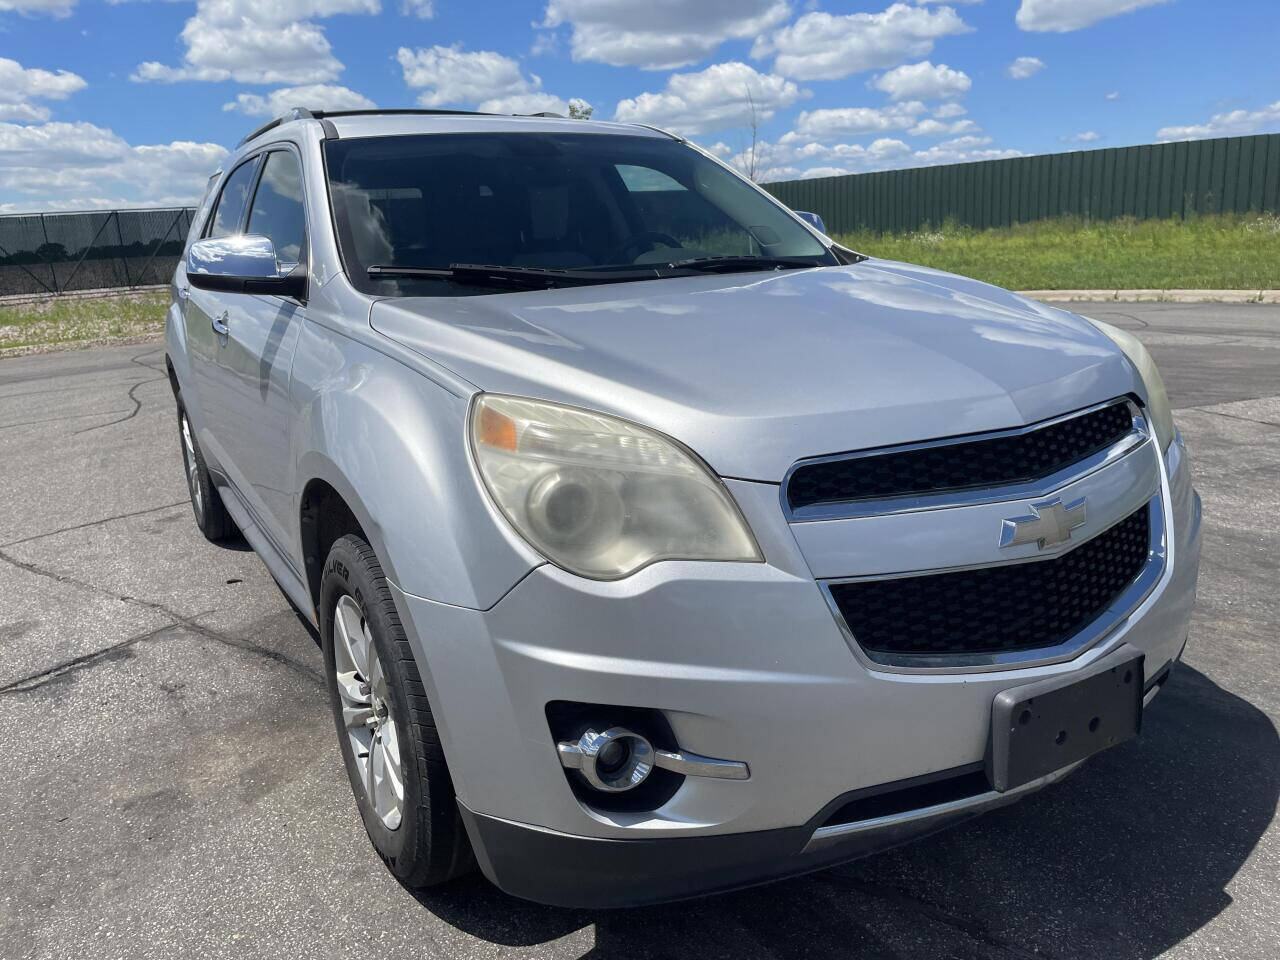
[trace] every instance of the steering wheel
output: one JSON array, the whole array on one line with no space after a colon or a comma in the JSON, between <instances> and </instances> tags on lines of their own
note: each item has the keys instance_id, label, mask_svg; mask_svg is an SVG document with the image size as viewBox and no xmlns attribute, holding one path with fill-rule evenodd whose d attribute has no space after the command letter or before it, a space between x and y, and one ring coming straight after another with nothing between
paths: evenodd
<instances>
[{"instance_id":1,"label":"steering wheel","mask_svg":"<svg viewBox=\"0 0 1280 960\"><path fill-rule=\"evenodd\" d=\"M647 231L635 234L625 240L610 254L607 262L611 263L628 262L634 262L635 256L652 249L658 244L673 248L680 248L684 245L675 238L665 233L654 231ZM646 245L641 249L637 249L634 256L627 259L626 255L642 244Z\"/></svg>"}]
</instances>

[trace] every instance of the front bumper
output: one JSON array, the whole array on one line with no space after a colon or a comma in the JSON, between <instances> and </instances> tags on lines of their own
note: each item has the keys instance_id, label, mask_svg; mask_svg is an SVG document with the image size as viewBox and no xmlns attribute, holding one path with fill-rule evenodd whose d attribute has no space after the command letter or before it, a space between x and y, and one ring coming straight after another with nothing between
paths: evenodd
<instances>
[{"instance_id":1,"label":"front bumper","mask_svg":"<svg viewBox=\"0 0 1280 960\"><path fill-rule=\"evenodd\" d=\"M932 673L880 671L852 654L791 531L779 515L776 485L729 482L767 557L766 564L660 563L620 582L586 582L549 565L536 568L489 610L477 611L395 593L426 679L460 802L482 869L497 885L519 896L563 905L622 905L708 893L818 868L901 843L1007 802L1044 783L1004 794L979 791L949 806L928 803L892 818L822 833L832 811L862 793L971 771L985 759L993 697L1008 687L1084 669L1126 643L1146 654L1147 676L1159 680L1185 644L1199 562L1199 504L1177 444L1159 478L1168 538L1165 574L1140 606L1101 641L1070 660L988 672ZM563 772L544 711L552 699L661 709L683 749L749 763L751 778L737 781L690 777L659 809L645 812L603 811L578 802Z\"/></svg>"}]
</instances>

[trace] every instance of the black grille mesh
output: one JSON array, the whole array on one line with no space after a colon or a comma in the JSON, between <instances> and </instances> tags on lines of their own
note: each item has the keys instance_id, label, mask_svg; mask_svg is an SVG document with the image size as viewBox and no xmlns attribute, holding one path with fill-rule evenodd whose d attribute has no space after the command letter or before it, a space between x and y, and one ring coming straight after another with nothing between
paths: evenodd
<instances>
[{"instance_id":1,"label":"black grille mesh","mask_svg":"<svg viewBox=\"0 0 1280 960\"><path fill-rule=\"evenodd\" d=\"M1052 646L1070 639L1094 620L1136 579L1149 557L1149 506L1145 506L1093 539L1055 559L905 578L832 584L831 595L857 641L866 651L902 655L991 654Z\"/></svg>"},{"instance_id":2,"label":"black grille mesh","mask_svg":"<svg viewBox=\"0 0 1280 960\"><path fill-rule=\"evenodd\" d=\"M788 483L787 498L792 509L816 504L937 493L950 490L1028 482L1047 477L1121 440L1132 428L1132 416L1126 403L1118 403L1022 434L809 464L796 469Z\"/></svg>"}]
</instances>

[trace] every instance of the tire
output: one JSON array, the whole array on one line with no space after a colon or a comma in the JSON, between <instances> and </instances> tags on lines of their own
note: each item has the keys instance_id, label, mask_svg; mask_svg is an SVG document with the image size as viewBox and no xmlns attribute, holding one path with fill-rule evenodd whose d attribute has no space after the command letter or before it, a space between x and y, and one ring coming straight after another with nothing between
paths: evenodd
<instances>
[{"instance_id":1,"label":"tire","mask_svg":"<svg viewBox=\"0 0 1280 960\"><path fill-rule=\"evenodd\" d=\"M241 535L214 485L197 442L184 405L179 396L177 408L179 441L190 498L197 525L206 539L214 543L223 543L240 539Z\"/></svg>"},{"instance_id":2,"label":"tire","mask_svg":"<svg viewBox=\"0 0 1280 960\"><path fill-rule=\"evenodd\" d=\"M335 542L326 561L320 587L321 639L330 698L343 759L361 818L374 848L401 883L414 890L440 884L471 870L475 864L425 689L379 561L371 547L360 537L348 535ZM399 774L400 799L397 817L394 774Z\"/></svg>"}]
</instances>

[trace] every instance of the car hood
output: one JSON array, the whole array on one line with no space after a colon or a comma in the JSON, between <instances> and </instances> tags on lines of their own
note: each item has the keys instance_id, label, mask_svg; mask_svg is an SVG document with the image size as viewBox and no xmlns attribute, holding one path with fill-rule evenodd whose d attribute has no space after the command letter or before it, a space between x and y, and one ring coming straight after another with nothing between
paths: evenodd
<instances>
[{"instance_id":1,"label":"car hood","mask_svg":"<svg viewBox=\"0 0 1280 960\"><path fill-rule=\"evenodd\" d=\"M1113 343L1082 318L973 280L906 264L869 260L856 265L796 271L704 276L456 298L400 298L375 302L371 311L372 327L485 390L558 401L619 415L662 431L696 450L721 476L777 482L798 458L1019 426L1141 389L1129 364Z\"/></svg>"}]
</instances>

